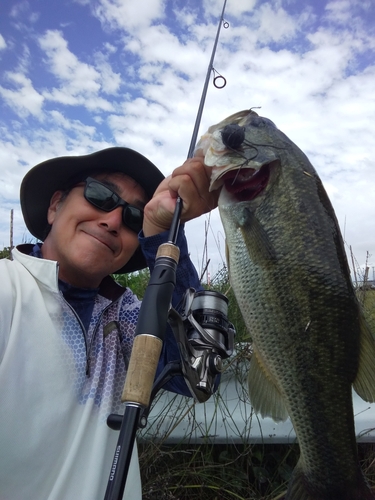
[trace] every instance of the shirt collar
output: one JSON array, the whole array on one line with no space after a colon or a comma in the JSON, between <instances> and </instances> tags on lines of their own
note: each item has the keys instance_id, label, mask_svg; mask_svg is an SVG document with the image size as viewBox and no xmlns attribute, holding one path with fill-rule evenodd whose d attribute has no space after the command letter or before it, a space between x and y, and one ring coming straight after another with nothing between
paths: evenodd
<instances>
[{"instance_id":1,"label":"shirt collar","mask_svg":"<svg viewBox=\"0 0 375 500\"><path fill-rule=\"evenodd\" d=\"M42 245L23 244L16 247L12 252L14 259L20 262L36 279L55 292L59 291L58 282L58 262L42 258L42 255L40 249ZM111 276L106 276L99 285L99 294L112 301L117 300L125 292L125 288L115 282Z\"/></svg>"}]
</instances>

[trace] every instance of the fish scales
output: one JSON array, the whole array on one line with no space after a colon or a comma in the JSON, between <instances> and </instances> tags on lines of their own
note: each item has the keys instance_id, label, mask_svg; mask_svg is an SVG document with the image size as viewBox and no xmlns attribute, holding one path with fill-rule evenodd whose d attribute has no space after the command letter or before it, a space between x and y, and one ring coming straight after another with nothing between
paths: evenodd
<instances>
[{"instance_id":1,"label":"fish scales","mask_svg":"<svg viewBox=\"0 0 375 500\"><path fill-rule=\"evenodd\" d=\"M360 368L361 339L365 334L369 348L373 350L370 357L375 364L375 348L368 331L363 332L360 308L355 296L340 231L331 203L315 170L303 152L269 121L253 112L245 111L236 114L210 129L198 144L198 149L203 149L206 165L213 167L211 179L213 189L220 187L219 210L226 236L228 265L231 283L246 325L252 337L254 351L249 370L249 396L256 412L282 421L289 415L295 429L300 448L300 458L290 483L287 498L293 500L375 499L364 480L358 464L351 391ZM233 149L225 129L230 123L232 132L239 126L244 141ZM370 374L369 386L375 388L375 368L371 366L365 368Z\"/></svg>"}]
</instances>

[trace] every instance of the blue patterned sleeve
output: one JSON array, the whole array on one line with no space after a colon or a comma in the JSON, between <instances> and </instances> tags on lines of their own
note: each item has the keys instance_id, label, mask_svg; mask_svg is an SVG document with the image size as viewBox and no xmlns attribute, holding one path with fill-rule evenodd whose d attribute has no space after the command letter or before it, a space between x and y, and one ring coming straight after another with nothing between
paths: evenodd
<instances>
[{"instance_id":1,"label":"blue patterned sleeve","mask_svg":"<svg viewBox=\"0 0 375 500\"><path fill-rule=\"evenodd\" d=\"M181 226L178 233L177 244L180 250L180 257L176 273L176 284L172 298L172 306L176 308L188 287L191 287L197 290L201 290L202 286L200 284L197 272L189 257L187 243L183 227ZM172 361L178 361L180 358L179 350L172 331L168 325L159 363L156 374L157 377L166 365ZM167 242L169 234L168 231L154 236L146 238L141 236L139 237L142 250L144 254L151 272L153 269L157 250L160 244ZM175 376L169 382L165 384L164 389L180 394L192 396L182 376Z\"/></svg>"}]
</instances>

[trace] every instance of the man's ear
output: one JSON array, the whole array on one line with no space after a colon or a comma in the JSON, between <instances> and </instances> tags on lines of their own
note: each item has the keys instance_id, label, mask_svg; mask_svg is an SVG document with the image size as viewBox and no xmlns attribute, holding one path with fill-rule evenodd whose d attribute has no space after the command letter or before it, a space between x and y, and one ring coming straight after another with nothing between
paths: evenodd
<instances>
[{"instance_id":1,"label":"man's ear","mask_svg":"<svg viewBox=\"0 0 375 500\"><path fill-rule=\"evenodd\" d=\"M56 213L59 207L63 193L63 191L56 191L51 198L50 203L47 214L47 219L49 224L52 225L55 219Z\"/></svg>"}]
</instances>

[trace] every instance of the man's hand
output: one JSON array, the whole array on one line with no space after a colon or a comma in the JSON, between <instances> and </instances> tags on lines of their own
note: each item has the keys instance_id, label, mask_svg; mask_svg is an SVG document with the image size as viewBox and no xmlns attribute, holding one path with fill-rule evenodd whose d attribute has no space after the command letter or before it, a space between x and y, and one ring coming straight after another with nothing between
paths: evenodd
<instances>
[{"instance_id":1,"label":"man's hand","mask_svg":"<svg viewBox=\"0 0 375 500\"><path fill-rule=\"evenodd\" d=\"M155 192L153 197L146 206L144 212L144 219L143 230L145 236L151 236L169 229L171 224L175 208L177 196L180 196L183 202L183 207L181 215L181 222L185 222L210 211L217 206L219 191L209 192L210 178L210 170L204 164L204 156L196 156L185 161L183 165L175 169L171 175L164 179Z\"/></svg>"}]
</instances>

